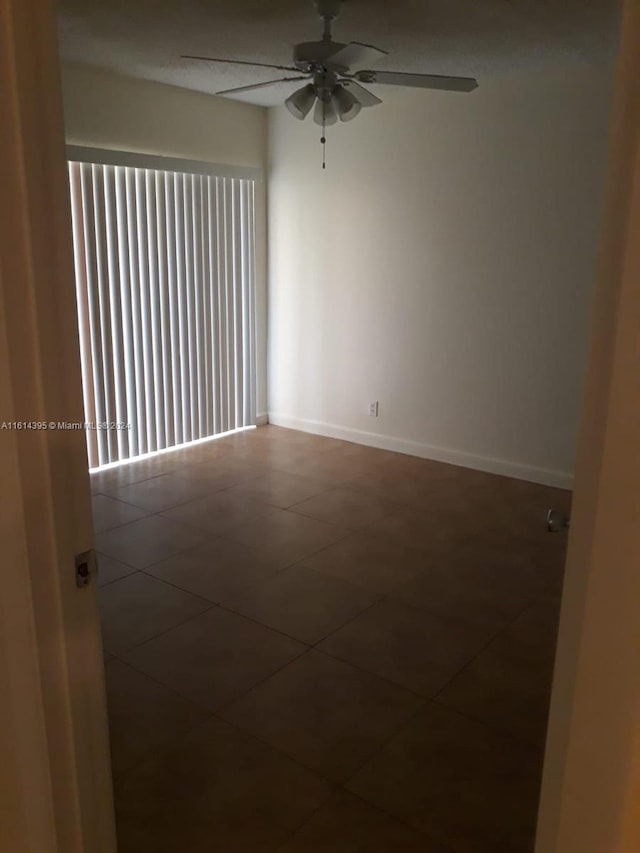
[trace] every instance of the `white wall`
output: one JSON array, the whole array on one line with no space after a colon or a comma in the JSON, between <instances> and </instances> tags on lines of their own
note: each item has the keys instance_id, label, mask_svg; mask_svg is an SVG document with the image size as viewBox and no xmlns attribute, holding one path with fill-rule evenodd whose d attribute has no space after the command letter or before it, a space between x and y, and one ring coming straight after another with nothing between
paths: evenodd
<instances>
[{"instance_id":1,"label":"white wall","mask_svg":"<svg viewBox=\"0 0 640 853\"><path fill-rule=\"evenodd\" d=\"M156 83L126 77L76 64L62 66L66 140L68 144L145 153L229 165L265 168L267 155L267 116L263 108ZM258 376L257 381L257 410L259 415L266 412L266 190L264 182L257 185L256 196L256 280Z\"/></svg>"},{"instance_id":2,"label":"white wall","mask_svg":"<svg viewBox=\"0 0 640 853\"><path fill-rule=\"evenodd\" d=\"M263 166L266 158L266 112L263 108L149 81L131 78L77 64L65 64L62 68L62 77L67 143L139 152L241 166Z\"/></svg>"},{"instance_id":3,"label":"white wall","mask_svg":"<svg viewBox=\"0 0 640 853\"><path fill-rule=\"evenodd\" d=\"M327 170L321 171L320 129L310 120L298 122L283 109L270 110L269 245L269 407L270 421L543 482L569 485L574 462L574 443L582 386L606 144L610 71L582 69L559 75L514 76L485 80L471 96L377 88L385 103L360 114L353 122L328 128ZM368 417L368 402L379 399L379 418Z\"/></svg>"}]
</instances>

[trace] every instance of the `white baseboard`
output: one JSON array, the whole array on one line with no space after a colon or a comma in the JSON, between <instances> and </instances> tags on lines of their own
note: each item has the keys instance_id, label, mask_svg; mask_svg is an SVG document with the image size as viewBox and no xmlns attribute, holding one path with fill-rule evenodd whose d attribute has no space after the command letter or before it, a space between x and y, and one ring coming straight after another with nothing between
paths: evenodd
<instances>
[{"instance_id":1,"label":"white baseboard","mask_svg":"<svg viewBox=\"0 0 640 853\"><path fill-rule=\"evenodd\" d=\"M260 413L256 415L256 426L263 426L269 423L268 413Z\"/></svg>"},{"instance_id":2,"label":"white baseboard","mask_svg":"<svg viewBox=\"0 0 640 853\"><path fill-rule=\"evenodd\" d=\"M498 458L478 456L464 452L408 440L325 423L317 421L302 419L278 413L269 412L268 422L274 425L347 441L469 468L549 486L567 489L573 489L573 475L567 472L541 468Z\"/></svg>"}]
</instances>

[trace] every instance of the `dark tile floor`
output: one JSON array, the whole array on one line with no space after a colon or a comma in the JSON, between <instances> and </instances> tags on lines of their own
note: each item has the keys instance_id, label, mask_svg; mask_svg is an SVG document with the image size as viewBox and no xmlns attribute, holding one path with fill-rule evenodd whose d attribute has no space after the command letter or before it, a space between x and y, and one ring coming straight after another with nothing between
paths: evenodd
<instances>
[{"instance_id":1,"label":"dark tile floor","mask_svg":"<svg viewBox=\"0 0 640 853\"><path fill-rule=\"evenodd\" d=\"M545 512L551 506L568 511L568 492L269 426L92 475L114 778L120 852L359 853L418 851L425 853L519 853L532 850L564 559L565 538L545 533Z\"/></svg>"}]
</instances>

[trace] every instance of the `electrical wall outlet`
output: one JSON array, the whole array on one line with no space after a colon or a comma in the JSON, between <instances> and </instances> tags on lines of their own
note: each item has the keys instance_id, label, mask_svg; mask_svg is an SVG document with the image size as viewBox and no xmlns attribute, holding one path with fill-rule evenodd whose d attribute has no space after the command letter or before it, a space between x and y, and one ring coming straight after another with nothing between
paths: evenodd
<instances>
[{"instance_id":1,"label":"electrical wall outlet","mask_svg":"<svg viewBox=\"0 0 640 853\"><path fill-rule=\"evenodd\" d=\"M376 417L378 416L378 401L372 401L369 405L369 416Z\"/></svg>"}]
</instances>

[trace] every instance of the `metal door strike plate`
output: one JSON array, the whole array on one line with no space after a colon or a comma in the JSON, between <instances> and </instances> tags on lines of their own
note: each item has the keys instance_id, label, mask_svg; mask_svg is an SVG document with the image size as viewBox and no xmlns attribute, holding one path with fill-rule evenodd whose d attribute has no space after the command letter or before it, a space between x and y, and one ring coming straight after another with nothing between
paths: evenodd
<instances>
[{"instance_id":1,"label":"metal door strike plate","mask_svg":"<svg viewBox=\"0 0 640 853\"><path fill-rule=\"evenodd\" d=\"M92 578L96 573L96 558L94 550L90 550L75 555L75 574L77 587L82 588L88 586Z\"/></svg>"},{"instance_id":2,"label":"metal door strike plate","mask_svg":"<svg viewBox=\"0 0 640 853\"><path fill-rule=\"evenodd\" d=\"M555 533L567 530L570 526L570 519L565 514L550 508L547 515L547 528L549 532Z\"/></svg>"}]
</instances>

